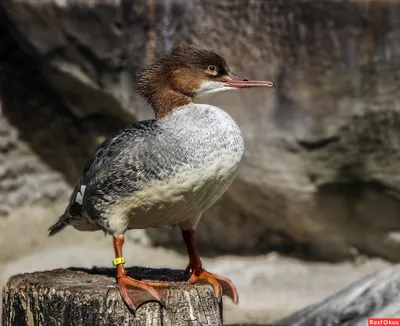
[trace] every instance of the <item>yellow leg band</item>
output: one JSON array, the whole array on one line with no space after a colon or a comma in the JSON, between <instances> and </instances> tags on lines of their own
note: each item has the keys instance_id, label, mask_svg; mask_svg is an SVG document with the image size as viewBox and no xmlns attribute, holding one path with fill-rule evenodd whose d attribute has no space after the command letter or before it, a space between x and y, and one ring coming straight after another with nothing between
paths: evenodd
<instances>
[{"instance_id":1,"label":"yellow leg band","mask_svg":"<svg viewBox=\"0 0 400 326\"><path fill-rule=\"evenodd\" d=\"M117 257L119 258L115 258L112 262L114 266L121 265L119 264L124 264L125 262L125 258L123 257Z\"/></svg>"}]
</instances>

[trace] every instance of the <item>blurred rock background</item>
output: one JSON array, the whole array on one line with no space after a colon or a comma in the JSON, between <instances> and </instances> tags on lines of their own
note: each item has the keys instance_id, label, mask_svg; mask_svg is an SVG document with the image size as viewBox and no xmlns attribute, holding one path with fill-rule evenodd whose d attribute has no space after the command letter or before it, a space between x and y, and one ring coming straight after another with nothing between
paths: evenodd
<instances>
[{"instance_id":1,"label":"blurred rock background","mask_svg":"<svg viewBox=\"0 0 400 326\"><path fill-rule=\"evenodd\" d=\"M297 266L305 266L307 276L298 287L298 303L290 291L293 304L288 308L285 297L277 309L254 305L254 300L242 301L247 311L258 310L260 314L244 313L232 315L231 321L265 321L308 304L368 272L400 260L400 21L400 2L385 0L342 1L206 0L51 0L45 1L3 0L0 4L0 222L0 266L4 267L3 281L11 272L84 264L107 264L113 255L110 240L101 235L68 231L53 239L46 238L46 228L57 219L86 161L101 141L111 133L134 121L152 117L152 111L134 91L135 74L145 65L178 43L189 43L216 51L226 58L234 72L246 78L274 80L277 88L271 91L246 90L206 100L228 111L239 124L246 141L245 159L237 179L222 199L206 213L198 227L198 242L202 253L210 257L209 263L217 263L219 255L228 254L230 264L237 267L231 278L237 276L244 292L259 281L266 296L275 277L282 281L275 291L280 294L295 286L281 280L293 278L288 269L298 271ZM138 262L148 266L169 265L176 268L185 266L185 258L174 251L183 249L179 230L154 229L129 233L133 250L149 253ZM282 258L281 269L270 265L270 252L305 260L309 263ZM326 274L333 262L337 262L334 282L314 273ZM249 267L248 259L254 262L254 274L240 277L240 269ZM94 261L78 258L87 255L89 249ZM267 271L277 271L272 280ZM153 248L159 244L168 249ZM314 287L322 290L310 292Z\"/></svg>"}]
</instances>

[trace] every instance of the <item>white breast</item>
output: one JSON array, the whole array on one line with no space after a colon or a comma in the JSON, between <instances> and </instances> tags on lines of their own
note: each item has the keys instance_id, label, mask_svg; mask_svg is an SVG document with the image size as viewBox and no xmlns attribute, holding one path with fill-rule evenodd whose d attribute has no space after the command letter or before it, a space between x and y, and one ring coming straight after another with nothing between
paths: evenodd
<instances>
[{"instance_id":1,"label":"white breast","mask_svg":"<svg viewBox=\"0 0 400 326\"><path fill-rule=\"evenodd\" d=\"M243 140L239 129L231 117L225 112L213 106L193 104L178 111L161 123L167 134L173 134L174 139L186 156L184 165L174 167L175 171L170 179L152 182L142 189L123 199L124 203L115 206L114 216L118 216L131 228L140 228L175 225L202 212L211 206L223 194L234 179L241 161L244 150Z\"/></svg>"}]
</instances>

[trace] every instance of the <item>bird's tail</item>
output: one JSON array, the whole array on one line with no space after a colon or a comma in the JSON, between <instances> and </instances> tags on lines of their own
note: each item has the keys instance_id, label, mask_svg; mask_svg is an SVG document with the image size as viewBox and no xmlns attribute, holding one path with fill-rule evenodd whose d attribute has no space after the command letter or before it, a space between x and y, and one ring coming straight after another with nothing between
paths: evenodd
<instances>
[{"instance_id":1,"label":"bird's tail","mask_svg":"<svg viewBox=\"0 0 400 326\"><path fill-rule=\"evenodd\" d=\"M63 215L61 215L58 221L48 229L49 232L49 236L52 236L63 230L69 223L68 224L68 219L69 213L68 215L66 211Z\"/></svg>"}]
</instances>

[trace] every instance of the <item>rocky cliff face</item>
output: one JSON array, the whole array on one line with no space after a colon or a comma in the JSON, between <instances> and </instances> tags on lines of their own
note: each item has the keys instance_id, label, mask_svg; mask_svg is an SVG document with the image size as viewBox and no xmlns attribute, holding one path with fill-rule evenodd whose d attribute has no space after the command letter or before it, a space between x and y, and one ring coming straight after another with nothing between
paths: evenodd
<instances>
[{"instance_id":1,"label":"rocky cliff face","mask_svg":"<svg viewBox=\"0 0 400 326\"><path fill-rule=\"evenodd\" d=\"M397 231L400 227L400 156L400 4L388 1L226 1L175 0L155 1L49 1L42 3L4 0L1 11L0 84L2 112L0 143L1 152L0 205L3 216L14 207L35 202L49 203L56 200L65 200L85 161L104 137L124 124L151 116L151 110L136 94L133 86L135 75L144 65L176 44L184 42L215 50L226 57L235 72L246 77L274 80L277 86L275 91L246 90L239 93L219 96L211 101L228 111L238 122L247 142L245 160L237 179L224 197L206 213L198 228L198 241L205 253L259 253L276 250L313 259L339 260L355 257L361 253L380 256L395 261L400 259ZM148 230L153 243L182 247L178 231Z\"/></svg>"}]
</instances>

